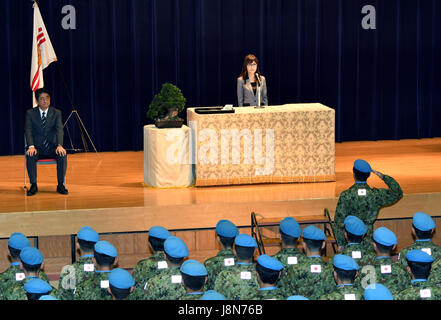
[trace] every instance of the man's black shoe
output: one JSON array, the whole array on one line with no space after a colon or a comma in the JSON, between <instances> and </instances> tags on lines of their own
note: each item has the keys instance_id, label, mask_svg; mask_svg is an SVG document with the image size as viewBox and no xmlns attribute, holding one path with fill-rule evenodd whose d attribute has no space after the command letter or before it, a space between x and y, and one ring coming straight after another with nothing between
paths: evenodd
<instances>
[{"instance_id":1,"label":"man's black shoe","mask_svg":"<svg viewBox=\"0 0 441 320\"><path fill-rule=\"evenodd\" d=\"M64 185L59 185L58 184L57 189L56 191L61 194L66 195L68 194L68 190L66 189Z\"/></svg>"},{"instance_id":2,"label":"man's black shoe","mask_svg":"<svg viewBox=\"0 0 441 320\"><path fill-rule=\"evenodd\" d=\"M37 192L38 194L38 189L37 184L31 184L31 186L29 190L27 192L27 196L32 196L36 194Z\"/></svg>"}]
</instances>

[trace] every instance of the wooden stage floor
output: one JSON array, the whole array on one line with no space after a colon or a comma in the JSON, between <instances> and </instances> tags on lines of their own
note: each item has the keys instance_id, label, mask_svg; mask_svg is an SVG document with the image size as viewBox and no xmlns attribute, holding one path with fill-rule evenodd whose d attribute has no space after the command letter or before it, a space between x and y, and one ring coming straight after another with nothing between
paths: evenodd
<instances>
[{"instance_id":1,"label":"wooden stage floor","mask_svg":"<svg viewBox=\"0 0 441 320\"><path fill-rule=\"evenodd\" d=\"M0 238L7 238L13 232L22 232L29 236L49 236L75 234L83 225L89 225L101 233L140 231L148 230L152 225L161 225L172 230L178 230L214 228L219 219L230 219L240 226L250 226L250 214L253 210L266 217L322 214L324 206L328 208L333 216L339 193L353 185L352 164L358 157L369 161L374 169L394 177L401 185L405 195L397 204L380 212L380 218L409 218L417 211L424 211L434 216L441 216L441 138L430 139L389 141L336 143L336 155L335 168L337 181L328 183L274 184L189 188L183 189L154 189L143 186L143 152L113 152L73 154L68 156L67 187L70 195L63 196L56 193L56 171L54 166L38 166L38 180L39 194L28 198L24 189L24 156L0 156L1 179L0 184ZM369 185L384 188L384 184L377 176L370 176Z\"/></svg>"}]
</instances>

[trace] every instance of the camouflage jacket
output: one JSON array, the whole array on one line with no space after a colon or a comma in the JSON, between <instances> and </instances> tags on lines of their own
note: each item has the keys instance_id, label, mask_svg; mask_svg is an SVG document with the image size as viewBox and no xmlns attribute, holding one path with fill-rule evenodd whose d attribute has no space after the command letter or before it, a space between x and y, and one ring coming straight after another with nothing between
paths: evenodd
<instances>
[{"instance_id":1,"label":"camouflage jacket","mask_svg":"<svg viewBox=\"0 0 441 320\"><path fill-rule=\"evenodd\" d=\"M237 263L235 266L221 272L217 277L215 283L214 290L224 295L227 300L247 300L254 296L260 287L257 280L257 273L254 264L249 264Z\"/></svg>"},{"instance_id":2,"label":"camouflage jacket","mask_svg":"<svg viewBox=\"0 0 441 320\"><path fill-rule=\"evenodd\" d=\"M286 287L289 287L289 283L288 270L292 268L296 268L298 265L306 260L306 256L302 253L296 248L283 248L277 253L272 256L283 264L284 268L282 271L281 277L277 283L277 287L284 293Z\"/></svg>"},{"instance_id":3,"label":"camouflage jacket","mask_svg":"<svg viewBox=\"0 0 441 320\"><path fill-rule=\"evenodd\" d=\"M298 295L302 295L312 300L316 300L335 289L335 281L333 275L333 268L328 264L319 256L311 256L306 258L306 261L300 264L295 268L290 269L288 273L289 281L288 279L289 286L284 291L284 296Z\"/></svg>"},{"instance_id":4,"label":"camouflage jacket","mask_svg":"<svg viewBox=\"0 0 441 320\"><path fill-rule=\"evenodd\" d=\"M368 249L364 246L358 243L350 243L345 246L345 247L341 254L346 255L353 258L356 261L360 268L365 265L367 265L371 263L376 257L376 253L373 251ZM330 265L333 265L333 257L329 262Z\"/></svg>"},{"instance_id":5,"label":"camouflage jacket","mask_svg":"<svg viewBox=\"0 0 441 320\"><path fill-rule=\"evenodd\" d=\"M431 271L428 280L434 284L439 286L440 283L441 285L441 259L437 259L432 265Z\"/></svg>"},{"instance_id":6,"label":"camouflage jacket","mask_svg":"<svg viewBox=\"0 0 441 320\"><path fill-rule=\"evenodd\" d=\"M205 287L208 291L214 288L215 283L217 275L221 273L224 270L228 269L236 264L236 259L232 250L228 249L229 250L220 250L216 256L208 259L204 263L207 270L208 275L208 279L207 283ZM235 264L231 265L231 258L234 263ZM228 259L229 263L224 261Z\"/></svg>"},{"instance_id":7,"label":"camouflage jacket","mask_svg":"<svg viewBox=\"0 0 441 320\"><path fill-rule=\"evenodd\" d=\"M200 292L196 293L188 293L183 296L180 300L200 300L201 298L204 293L205 292Z\"/></svg>"},{"instance_id":8,"label":"camouflage jacket","mask_svg":"<svg viewBox=\"0 0 441 320\"><path fill-rule=\"evenodd\" d=\"M7 288L4 293L2 297L2 300L26 300L27 298L26 293L24 289L24 285L31 279L36 277L29 276L24 279L25 280L15 282L15 283ZM55 296L57 290L56 289L52 287L52 291L49 293L54 296Z\"/></svg>"},{"instance_id":9,"label":"camouflage jacket","mask_svg":"<svg viewBox=\"0 0 441 320\"><path fill-rule=\"evenodd\" d=\"M441 300L441 289L429 281L424 281L412 280L411 286L397 294L393 296L395 300Z\"/></svg>"},{"instance_id":10,"label":"camouflage jacket","mask_svg":"<svg viewBox=\"0 0 441 320\"><path fill-rule=\"evenodd\" d=\"M320 300L363 300L364 290L354 285L338 285L332 292L327 294L320 297Z\"/></svg>"},{"instance_id":11,"label":"camouflage jacket","mask_svg":"<svg viewBox=\"0 0 441 320\"><path fill-rule=\"evenodd\" d=\"M334 218L334 233L338 246L344 246L346 242L344 235L345 228L344 223L345 218L349 215L353 215L358 217L366 224L367 232L362 244L369 248L372 242L373 225L378 216L380 210L383 206L390 205L396 202L401 198L403 193L399 184L391 177L384 175L383 180L390 189L379 188L372 188L366 183L356 183L351 187L340 194L337 205Z\"/></svg>"},{"instance_id":12,"label":"camouflage jacket","mask_svg":"<svg viewBox=\"0 0 441 320\"><path fill-rule=\"evenodd\" d=\"M110 271L103 271L105 272L96 271L91 277L80 283L76 287L74 291L74 300L112 300L112 296L108 292L107 288L109 287L108 276L109 278Z\"/></svg>"},{"instance_id":13,"label":"camouflage jacket","mask_svg":"<svg viewBox=\"0 0 441 320\"><path fill-rule=\"evenodd\" d=\"M407 261L405 257L407 253L411 250L422 250L431 255L435 261L439 259L441 256L441 247L432 242L429 238L424 240L416 240L413 244L408 247L401 250L399 256L399 263L403 266L407 267Z\"/></svg>"},{"instance_id":14,"label":"camouflage jacket","mask_svg":"<svg viewBox=\"0 0 441 320\"><path fill-rule=\"evenodd\" d=\"M92 277L96 273L94 272L95 268L91 256L83 256L85 257L80 257L78 261L71 265L65 266L61 271L59 280L58 285L58 294L57 299L62 300L74 300L74 291L77 285ZM85 271L85 269L92 270L90 271Z\"/></svg>"},{"instance_id":15,"label":"camouflage jacket","mask_svg":"<svg viewBox=\"0 0 441 320\"><path fill-rule=\"evenodd\" d=\"M133 270L132 275L135 282L134 290L131 295L131 299L134 300L143 299L144 293L144 288L148 280L161 273L161 271L166 269L167 265L165 261L165 256L164 252L155 252L152 256L146 259L139 261ZM157 263L162 262L159 264Z\"/></svg>"},{"instance_id":16,"label":"camouflage jacket","mask_svg":"<svg viewBox=\"0 0 441 320\"><path fill-rule=\"evenodd\" d=\"M155 276L147 281L145 285L145 289L144 296L140 299L149 300L178 300L185 296L186 291L182 283L182 278L179 267L171 267L173 268L164 269L160 274Z\"/></svg>"},{"instance_id":17,"label":"camouflage jacket","mask_svg":"<svg viewBox=\"0 0 441 320\"><path fill-rule=\"evenodd\" d=\"M249 299L251 300L283 300L287 299L284 296L277 287L272 287L268 288L260 288L254 296Z\"/></svg>"},{"instance_id":18,"label":"camouflage jacket","mask_svg":"<svg viewBox=\"0 0 441 320\"><path fill-rule=\"evenodd\" d=\"M23 270L20 269L19 263L12 263L8 269L2 273L0 275L0 297L2 296L8 287L13 285L20 280L16 280L16 274L21 274L22 278L24 275ZM49 279L47 275L41 269L39 272L39 278L49 283Z\"/></svg>"}]
</instances>

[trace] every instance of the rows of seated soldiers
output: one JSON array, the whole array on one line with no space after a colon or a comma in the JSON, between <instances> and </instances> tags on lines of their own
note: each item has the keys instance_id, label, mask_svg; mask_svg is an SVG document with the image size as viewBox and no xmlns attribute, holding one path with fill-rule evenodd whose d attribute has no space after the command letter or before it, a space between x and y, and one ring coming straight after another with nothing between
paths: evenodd
<instances>
[{"instance_id":1,"label":"rows of seated soldiers","mask_svg":"<svg viewBox=\"0 0 441 320\"><path fill-rule=\"evenodd\" d=\"M132 273L120 268L114 268L118 261L117 249L110 243L99 239L99 234L90 227L83 227L77 234L77 245L81 255L78 261L62 269L57 288L50 286L48 277L43 271L43 256L37 248L31 246L25 235L18 233L12 234L8 242L11 261L11 267L0 275L0 297L4 300L104 300L119 299L142 300L286 300L396 300L441 299L441 248L430 240L436 226L433 219L425 213L419 212L413 216L412 234L416 237L415 243L401 251L397 260L391 255L397 245L398 240L394 233L383 226L374 231L372 239L366 239L366 225L355 216L348 216L345 220L346 248L325 262L321 254L326 244L326 237L322 230L312 225L302 229L294 218L288 216L280 224L282 248L275 256L261 255L253 262L257 244L251 236L239 233L238 228L228 220L220 220L216 226L216 232L221 248L217 255L203 262L188 260L189 252L187 246L180 238L173 236L165 228L158 226L149 229L149 242L154 255L137 263Z\"/></svg>"}]
</instances>

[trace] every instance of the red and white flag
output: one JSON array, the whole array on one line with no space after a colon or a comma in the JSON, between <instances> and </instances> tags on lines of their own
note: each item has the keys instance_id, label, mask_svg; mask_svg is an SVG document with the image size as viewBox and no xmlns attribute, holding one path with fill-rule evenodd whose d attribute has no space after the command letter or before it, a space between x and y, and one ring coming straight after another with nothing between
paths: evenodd
<instances>
[{"instance_id":1,"label":"red and white flag","mask_svg":"<svg viewBox=\"0 0 441 320\"><path fill-rule=\"evenodd\" d=\"M33 8L34 8L33 43L32 55L31 74L30 81L33 99L33 107L36 107L38 104L35 98L34 92L38 89L44 87L43 70L53 62L58 61L44 23L37 3L34 3Z\"/></svg>"}]
</instances>

